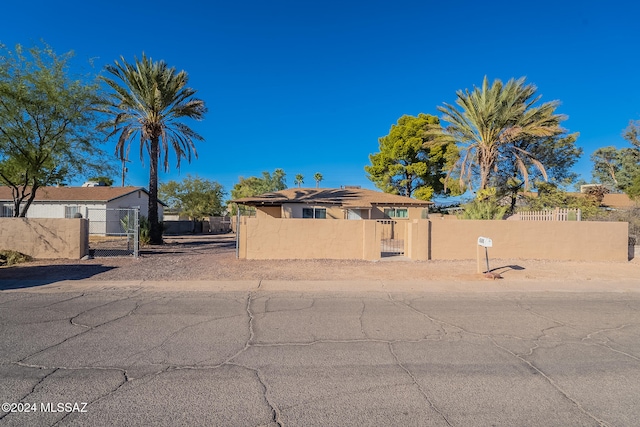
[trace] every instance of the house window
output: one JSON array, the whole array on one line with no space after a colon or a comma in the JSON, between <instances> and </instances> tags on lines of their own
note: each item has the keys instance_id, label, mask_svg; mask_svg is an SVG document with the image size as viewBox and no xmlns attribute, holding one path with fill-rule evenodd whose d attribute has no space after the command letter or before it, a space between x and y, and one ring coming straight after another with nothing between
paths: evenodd
<instances>
[{"instance_id":1,"label":"house window","mask_svg":"<svg viewBox=\"0 0 640 427\"><path fill-rule=\"evenodd\" d=\"M408 209L406 208L386 208L385 207L384 212L385 217L390 218L408 218Z\"/></svg>"},{"instance_id":2,"label":"house window","mask_svg":"<svg viewBox=\"0 0 640 427\"><path fill-rule=\"evenodd\" d=\"M2 208L2 217L13 217L14 215L14 206L10 205L3 205Z\"/></svg>"},{"instance_id":3,"label":"house window","mask_svg":"<svg viewBox=\"0 0 640 427\"><path fill-rule=\"evenodd\" d=\"M75 216L75 214L79 213L80 209L79 206L65 206L65 218L74 218Z\"/></svg>"},{"instance_id":4,"label":"house window","mask_svg":"<svg viewBox=\"0 0 640 427\"><path fill-rule=\"evenodd\" d=\"M303 208L303 218L311 218L322 219L326 219L326 209L324 208Z\"/></svg>"}]
</instances>

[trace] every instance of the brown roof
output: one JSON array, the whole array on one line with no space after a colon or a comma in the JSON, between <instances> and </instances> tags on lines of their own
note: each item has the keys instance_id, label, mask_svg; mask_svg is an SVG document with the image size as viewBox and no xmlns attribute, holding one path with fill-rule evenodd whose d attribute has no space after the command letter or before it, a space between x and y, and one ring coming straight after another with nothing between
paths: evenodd
<instances>
[{"instance_id":1,"label":"brown roof","mask_svg":"<svg viewBox=\"0 0 640 427\"><path fill-rule=\"evenodd\" d=\"M414 199L407 197L370 190L357 188L347 188L337 189L295 188L264 194L257 196L241 198L232 201L239 204L251 206L279 206L286 203L324 204L337 205L349 208L369 208L374 205L395 206L430 206L433 202Z\"/></svg>"},{"instance_id":2,"label":"brown roof","mask_svg":"<svg viewBox=\"0 0 640 427\"><path fill-rule=\"evenodd\" d=\"M134 192L140 190L148 194L144 188L140 187L119 187L97 186L95 187L44 187L37 190L36 193L35 201L72 201L77 202L81 201L92 202L107 202L125 196ZM11 188L4 186L0 186L0 200L5 201L13 201Z\"/></svg>"},{"instance_id":3,"label":"brown roof","mask_svg":"<svg viewBox=\"0 0 640 427\"><path fill-rule=\"evenodd\" d=\"M633 200L626 194L605 194L602 201L601 205L607 207L621 209L630 208L638 205L638 203Z\"/></svg>"}]
</instances>

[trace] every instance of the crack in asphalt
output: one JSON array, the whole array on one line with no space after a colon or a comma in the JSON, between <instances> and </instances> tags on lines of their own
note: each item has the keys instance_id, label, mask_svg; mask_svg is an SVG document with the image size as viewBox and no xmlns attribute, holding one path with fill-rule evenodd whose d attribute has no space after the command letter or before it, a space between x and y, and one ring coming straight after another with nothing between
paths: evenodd
<instances>
[{"instance_id":1,"label":"crack in asphalt","mask_svg":"<svg viewBox=\"0 0 640 427\"><path fill-rule=\"evenodd\" d=\"M490 336L488 336L489 340L498 348L510 354L527 365L529 367L538 373L550 384L566 399L578 408L583 413L595 421L602 426L609 426L608 423L592 414L581 405L578 401L574 399L565 391L548 375L533 363L513 352L505 347L500 345Z\"/></svg>"},{"instance_id":2,"label":"crack in asphalt","mask_svg":"<svg viewBox=\"0 0 640 427\"><path fill-rule=\"evenodd\" d=\"M631 324L625 324L618 327L612 328L607 328L603 329L590 333L586 336L581 339L582 342L592 341L592 345L603 347L613 352L623 355L636 361L640 361L640 357L630 354L621 350L615 349L608 344L613 341L605 336L603 340L597 342L592 336L595 335L611 331L621 330L630 326L635 326Z\"/></svg>"},{"instance_id":3,"label":"crack in asphalt","mask_svg":"<svg viewBox=\"0 0 640 427\"><path fill-rule=\"evenodd\" d=\"M574 399L565 391L548 375L533 363L522 356L497 343L494 336L487 334L478 333L469 331L459 326L435 318L427 314L404 302L397 302L400 304L416 312L421 314L432 321L458 329L464 333L469 335L488 339L494 346L514 357L538 373L562 396L576 407L583 413L595 421L602 426L606 426L610 425L603 420L592 414L581 405L578 401ZM391 300L395 301L390 294L389 296ZM554 322L558 324L562 322Z\"/></svg>"},{"instance_id":4,"label":"crack in asphalt","mask_svg":"<svg viewBox=\"0 0 640 427\"><path fill-rule=\"evenodd\" d=\"M223 362L219 364L212 366L215 368L229 364L232 360L236 358L244 352L251 346L255 336L254 329L253 330L254 315L251 309L251 304L254 292L250 291L247 296L247 303L245 308L248 318L248 337L243 347L230 357ZM259 288L262 281L260 281L258 287Z\"/></svg>"},{"instance_id":5,"label":"crack in asphalt","mask_svg":"<svg viewBox=\"0 0 640 427\"><path fill-rule=\"evenodd\" d=\"M83 325L79 324L76 326L85 327L85 330L81 331L74 335L70 336L59 342L55 344L46 347L36 352L26 356L16 362L18 363L25 362L27 359L32 358L45 352L61 345L88 332L112 322L116 321L129 316L133 314L138 308L149 303L142 304L138 301L136 301L136 306L126 314L113 319L111 319L100 324L87 328L88 325ZM129 296L118 301L122 302L132 298L134 296ZM93 308L84 311L81 314L92 310ZM78 317L77 314L74 318Z\"/></svg>"},{"instance_id":6,"label":"crack in asphalt","mask_svg":"<svg viewBox=\"0 0 640 427\"><path fill-rule=\"evenodd\" d=\"M428 395L427 393L418 382L417 379L411 372L400 360L395 352L393 348L393 344L389 343L388 347L390 352L394 358L397 364L411 379L413 383L417 388L420 393L434 411L440 415L447 425L452 426L446 415L437 407L433 401Z\"/></svg>"},{"instance_id":7,"label":"crack in asphalt","mask_svg":"<svg viewBox=\"0 0 640 427\"><path fill-rule=\"evenodd\" d=\"M50 376L59 370L59 368L52 368L36 367L37 369L50 370L51 371L38 380L27 394L17 400L17 402L22 402L35 392L37 387L41 384ZM0 414L0 420L1 420L12 412L5 412Z\"/></svg>"},{"instance_id":8,"label":"crack in asphalt","mask_svg":"<svg viewBox=\"0 0 640 427\"><path fill-rule=\"evenodd\" d=\"M278 426L283 427L284 425L281 419L281 414L276 404L273 403L269 397L269 388L267 382L263 377L259 369L254 369L255 373L259 381L263 388L263 397L267 404L270 408L272 413L272 419L274 423Z\"/></svg>"},{"instance_id":9,"label":"crack in asphalt","mask_svg":"<svg viewBox=\"0 0 640 427\"><path fill-rule=\"evenodd\" d=\"M362 302L362 308L359 315L360 331L362 335L366 338L368 338L368 335L364 329L364 327L363 318L366 306L366 304L364 300Z\"/></svg>"},{"instance_id":10,"label":"crack in asphalt","mask_svg":"<svg viewBox=\"0 0 640 427\"><path fill-rule=\"evenodd\" d=\"M107 303L96 306L83 311L72 317L69 320L72 325L91 329L91 328L96 327L98 326L95 326L86 325L79 323L75 322L75 319L93 310L104 307L111 304L115 302L120 302L130 298L131 296L128 297L120 300L115 300L107 302Z\"/></svg>"},{"instance_id":11,"label":"crack in asphalt","mask_svg":"<svg viewBox=\"0 0 640 427\"><path fill-rule=\"evenodd\" d=\"M121 383L116 386L113 390L111 390L104 394L94 399L87 403L87 407L95 403L116 393L122 387L129 382L129 378L128 378L126 370L116 369L114 370L120 371L123 375L123 379ZM60 424L66 417L72 414L72 412L66 412L63 417L58 420L51 426L53 427Z\"/></svg>"},{"instance_id":12,"label":"crack in asphalt","mask_svg":"<svg viewBox=\"0 0 640 427\"><path fill-rule=\"evenodd\" d=\"M48 308L53 306L59 304L76 299L84 297L86 295L84 291L80 295L76 295L76 296L65 299L51 303L47 305L38 307L39 308Z\"/></svg>"},{"instance_id":13,"label":"crack in asphalt","mask_svg":"<svg viewBox=\"0 0 640 427\"><path fill-rule=\"evenodd\" d=\"M200 321L186 325L176 330L165 337L162 342L154 346L139 351L134 353L127 357L127 361L131 360L131 363L135 362L140 359L131 359L138 355L142 355L141 356L154 350L161 349L165 345L173 338L180 333L185 331L191 328L199 326L208 323L215 322L221 320L244 316L240 314L235 315L225 316L213 318ZM206 358L200 362L205 361L210 359ZM166 363L163 365L170 365L172 364ZM168 354L165 356L168 357Z\"/></svg>"},{"instance_id":14,"label":"crack in asphalt","mask_svg":"<svg viewBox=\"0 0 640 427\"><path fill-rule=\"evenodd\" d=\"M254 372L263 389L263 397L271 411L274 423L283 426L281 411L271 398L268 382L259 368L252 368L232 361L252 347L309 346L326 343L382 343L386 344L397 365L408 375L412 383L435 412L439 414L448 425L452 425L445 413L438 408L418 382L417 378L402 362L394 350L394 343L416 343L428 341L440 341L450 334L455 333L486 339L495 347L516 359L541 376L565 399L587 416L602 426L608 426L607 422L592 414L533 362L527 359L540 347L539 341L547 336L548 331L558 328L566 327L576 331L575 327L539 313L523 304L518 303L518 308L556 324L543 329L538 337L531 339L508 335L495 335L470 331L453 323L438 319L413 306L411 302L397 300L388 292L388 300L398 307L412 311L441 326L442 330L439 334L413 340L390 340L371 338L365 332L364 314L366 309L366 303L363 299L359 314L360 332L366 338L337 340L327 339L316 339L306 342L292 342L260 343L256 341L254 304L256 300L256 293L261 289L262 279L255 290L246 294L245 314L239 314L201 321L187 325L171 333L159 344L151 348L135 353L131 357L163 347L171 338L187 329L224 318L247 317L247 329L248 335L243 347L222 362L214 365L170 365L161 370L139 377L136 381L160 375L169 371L185 369L217 369L223 366L237 366ZM73 320L90 311L113 303L130 300L137 295L130 295L125 298L116 300L85 310L69 319L72 325L87 329L12 363L21 366L52 371L41 378L21 400L25 399L53 374L59 370L113 370L121 372L123 376L122 382L108 392L89 402L90 405L114 395L126 384L131 382L125 368L93 366L89 367L51 367L29 364L27 360L58 346L89 331L132 315L141 307L155 301L143 303L136 301L135 307L123 315L94 326L84 325ZM634 324L625 324L617 327L601 329L588 334L579 341L587 345L597 345L640 362L639 357L611 347L609 337L597 338L597 334L624 329ZM534 345L524 354L519 354L498 343L497 338L514 339L524 341L532 341ZM46 307L86 296L83 294L47 305ZM274 311L297 311L306 310L315 304L315 297L310 307ZM60 424L69 414L65 414L62 418L56 421L54 425ZM272 313L266 310L268 299L265 303L265 313ZM9 413L4 413L0 418L4 418ZM137 387L134 383L129 387Z\"/></svg>"}]
</instances>

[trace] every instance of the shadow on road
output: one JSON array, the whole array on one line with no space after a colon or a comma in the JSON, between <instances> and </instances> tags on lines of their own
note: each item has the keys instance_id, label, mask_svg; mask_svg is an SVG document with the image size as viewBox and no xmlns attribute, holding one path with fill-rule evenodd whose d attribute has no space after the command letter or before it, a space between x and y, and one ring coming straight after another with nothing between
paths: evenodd
<instances>
[{"instance_id":1,"label":"shadow on road","mask_svg":"<svg viewBox=\"0 0 640 427\"><path fill-rule=\"evenodd\" d=\"M68 264L56 264L58 265L33 266L7 267L0 269L0 290L19 289L41 286L65 280L78 280L87 279L113 269L116 267L105 266L97 264L88 265Z\"/></svg>"}]
</instances>

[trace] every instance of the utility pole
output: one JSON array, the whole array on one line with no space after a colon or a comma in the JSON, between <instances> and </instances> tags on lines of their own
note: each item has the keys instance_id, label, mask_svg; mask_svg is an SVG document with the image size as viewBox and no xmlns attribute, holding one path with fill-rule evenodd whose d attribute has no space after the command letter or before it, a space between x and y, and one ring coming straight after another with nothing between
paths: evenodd
<instances>
[{"instance_id":1,"label":"utility pole","mask_svg":"<svg viewBox=\"0 0 640 427\"><path fill-rule=\"evenodd\" d=\"M128 159L130 147L130 145L128 145L126 151L126 155L124 154L124 150L120 150L120 154L121 156L120 160L122 161L122 187L126 186L125 185L125 175L127 171L128 173L128 168L126 167L126 163L130 162Z\"/></svg>"},{"instance_id":2,"label":"utility pole","mask_svg":"<svg viewBox=\"0 0 640 427\"><path fill-rule=\"evenodd\" d=\"M131 162L127 159L123 158L121 159L122 163L122 187L126 186L125 185L125 175L127 171L128 173L128 169L126 166L126 162Z\"/></svg>"}]
</instances>

